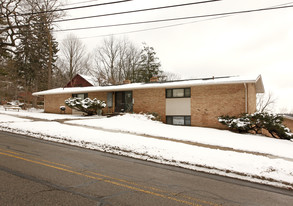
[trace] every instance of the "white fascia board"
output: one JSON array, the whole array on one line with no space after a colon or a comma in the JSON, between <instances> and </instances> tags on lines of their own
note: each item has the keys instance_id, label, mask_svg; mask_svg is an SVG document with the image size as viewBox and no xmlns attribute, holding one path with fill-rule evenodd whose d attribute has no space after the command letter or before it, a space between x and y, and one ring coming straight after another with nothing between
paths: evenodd
<instances>
[{"instance_id":1,"label":"white fascia board","mask_svg":"<svg viewBox=\"0 0 293 206\"><path fill-rule=\"evenodd\" d=\"M256 80L255 85L256 83L256 92L259 93L265 93L265 89L263 83L262 77L260 74Z\"/></svg>"},{"instance_id":2,"label":"white fascia board","mask_svg":"<svg viewBox=\"0 0 293 206\"><path fill-rule=\"evenodd\" d=\"M108 86L86 87L78 87L64 88L60 88L33 93L34 96L47 95L58 94L79 93L102 92L125 91L140 89L165 88L180 88L196 86L205 85L211 85L230 84L253 83L257 84L259 82L260 91L264 88L262 83L261 76L253 77L246 78L244 77L234 77L217 79L199 80L190 80L174 82L142 83L137 83L118 85Z\"/></svg>"}]
</instances>

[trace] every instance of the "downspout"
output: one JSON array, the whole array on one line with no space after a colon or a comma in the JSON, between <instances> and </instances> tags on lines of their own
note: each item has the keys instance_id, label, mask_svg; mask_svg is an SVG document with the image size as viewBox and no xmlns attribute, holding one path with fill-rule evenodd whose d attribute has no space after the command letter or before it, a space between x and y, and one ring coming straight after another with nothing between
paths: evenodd
<instances>
[{"instance_id":1,"label":"downspout","mask_svg":"<svg viewBox=\"0 0 293 206\"><path fill-rule=\"evenodd\" d=\"M244 83L245 93L245 113L248 113L248 91L246 83Z\"/></svg>"}]
</instances>

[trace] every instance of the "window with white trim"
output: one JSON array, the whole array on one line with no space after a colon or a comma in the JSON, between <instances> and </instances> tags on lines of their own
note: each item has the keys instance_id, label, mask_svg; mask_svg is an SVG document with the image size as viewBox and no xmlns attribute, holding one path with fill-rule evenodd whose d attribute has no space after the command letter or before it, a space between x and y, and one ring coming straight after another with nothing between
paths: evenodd
<instances>
[{"instance_id":1,"label":"window with white trim","mask_svg":"<svg viewBox=\"0 0 293 206\"><path fill-rule=\"evenodd\" d=\"M191 116L166 116L166 123L168 124L177 125L181 125L190 126L191 124Z\"/></svg>"},{"instance_id":2,"label":"window with white trim","mask_svg":"<svg viewBox=\"0 0 293 206\"><path fill-rule=\"evenodd\" d=\"M191 89L189 88L175 88L173 89L166 89L166 98L187 98L191 96Z\"/></svg>"},{"instance_id":3,"label":"window with white trim","mask_svg":"<svg viewBox=\"0 0 293 206\"><path fill-rule=\"evenodd\" d=\"M75 97L78 98L84 99L88 97L88 93L81 93L79 94L72 94L72 97L75 98Z\"/></svg>"}]
</instances>

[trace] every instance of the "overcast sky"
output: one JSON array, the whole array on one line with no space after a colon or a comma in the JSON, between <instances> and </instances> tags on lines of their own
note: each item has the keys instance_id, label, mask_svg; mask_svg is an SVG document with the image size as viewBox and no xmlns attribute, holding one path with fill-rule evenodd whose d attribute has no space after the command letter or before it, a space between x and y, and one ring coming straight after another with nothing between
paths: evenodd
<instances>
[{"instance_id":1,"label":"overcast sky","mask_svg":"<svg viewBox=\"0 0 293 206\"><path fill-rule=\"evenodd\" d=\"M161 62L163 71L176 73L183 78L193 78L217 76L261 74L263 79L266 92L271 92L279 100L275 110L293 112L293 7L290 8L241 14L217 17L200 18L166 22L126 26L62 32L55 32L59 42L68 34L73 33L83 41L90 53L106 36L112 34L118 38L127 38L140 46L143 41L154 48ZM220 1L175 8L104 17L59 23L59 29L65 29L133 22L211 14L255 9L266 8L282 5L293 5L293 1L287 0L224 0ZM66 18L71 18L133 10L202 1L182 0L134 0L129 2L106 6L102 6L68 11ZM94 1L86 0L68 0L66 7L70 7L108 2L109 0L98 0ZM131 31L146 30L141 32L133 32ZM85 2L81 4L72 3ZM157 29L166 26L170 27ZM146 29L158 28L151 30Z\"/></svg>"}]
</instances>

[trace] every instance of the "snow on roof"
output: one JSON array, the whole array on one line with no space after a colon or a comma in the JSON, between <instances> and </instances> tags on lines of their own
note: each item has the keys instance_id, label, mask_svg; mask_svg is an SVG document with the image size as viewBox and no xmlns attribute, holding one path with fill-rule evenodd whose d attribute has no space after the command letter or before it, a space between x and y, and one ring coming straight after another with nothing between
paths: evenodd
<instances>
[{"instance_id":1,"label":"snow on roof","mask_svg":"<svg viewBox=\"0 0 293 206\"><path fill-rule=\"evenodd\" d=\"M96 82L94 77L93 76L89 76L81 74L78 74L87 81L94 86L98 86L98 83Z\"/></svg>"},{"instance_id":2,"label":"snow on roof","mask_svg":"<svg viewBox=\"0 0 293 206\"><path fill-rule=\"evenodd\" d=\"M98 92L126 91L140 89L163 88L178 88L195 86L206 85L228 84L255 83L256 85L256 93L264 93L264 88L261 75L258 76L251 76L243 77L237 76L221 77L217 77L197 79L182 80L166 82L141 83L136 83L119 85L105 86L78 87L63 88L59 88L43 91L33 93L34 96L42 95L63 94L81 93Z\"/></svg>"}]
</instances>

